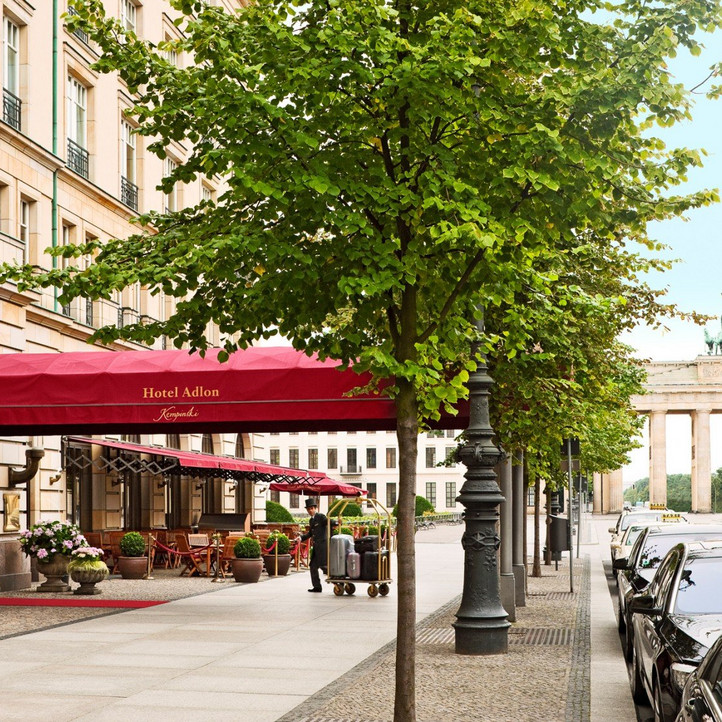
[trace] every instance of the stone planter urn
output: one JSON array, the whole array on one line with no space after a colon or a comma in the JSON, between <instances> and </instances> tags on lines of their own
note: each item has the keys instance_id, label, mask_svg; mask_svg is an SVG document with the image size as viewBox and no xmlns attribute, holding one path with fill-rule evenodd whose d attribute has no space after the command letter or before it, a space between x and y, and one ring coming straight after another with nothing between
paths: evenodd
<instances>
[{"instance_id":1,"label":"stone planter urn","mask_svg":"<svg viewBox=\"0 0 722 722\"><path fill-rule=\"evenodd\" d=\"M290 554L270 554L262 556L265 568L269 576L283 576L287 575L290 568L292 558Z\"/></svg>"},{"instance_id":2,"label":"stone planter urn","mask_svg":"<svg viewBox=\"0 0 722 722\"><path fill-rule=\"evenodd\" d=\"M37 570L46 577L46 581L36 588L36 592L66 592L70 590L70 586L61 579L68 574L68 566L70 559L68 556L61 554L53 554L47 558L37 560Z\"/></svg>"},{"instance_id":3,"label":"stone planter urn","mask_svg":"<svg viewBox=\"0 0 722 722\"><path fill-rule=\"evenodd\" d=\"M261 576L263 569L264 563L262 558L237 558L231 560L231 571L236 582L249 583L257 583Z\"/></svg>"},{"instance_id":4,"label":"stone planter urn","mask_svg":"<svg viewBox=\"0 0 722 722\"><path fill-rule=\"evenodd\" d=\"M95 561L76 564L71 563L69 567L69 573L72 580L80 584L80 587L74 590L74 594L79 595L93 595L101 593L101 590L96 587L97 583L102 581L108 577L109 573L107 565L102 561Z\"/></svg>"}]
</instances>

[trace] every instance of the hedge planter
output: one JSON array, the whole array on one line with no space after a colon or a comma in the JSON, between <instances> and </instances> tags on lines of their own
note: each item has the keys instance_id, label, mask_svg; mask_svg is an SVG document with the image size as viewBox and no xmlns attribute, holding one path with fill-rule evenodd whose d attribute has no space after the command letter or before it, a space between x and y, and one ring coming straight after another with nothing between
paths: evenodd
<instances>
[{"instance_id":1,"label":"hedge planter","mask_svg":"<svg viewBox=\"0 0 722 722\"><path fill-rule=\"evenodd\" d=\"M148 559L146 556L140 557L132 557L120 556L118 560L118 570L123 579L143 579L147 573L148 563Z\"/></svg>"},{"instance_id":2,"label":"hedge planter","mask_svg":"<svg viewBox=\"0 0 722 722\"><path fill-rule=\"evenodd\" d=\"M231 571L236 582L249 583L257 583L261 576L264 564L261 557L255 559L251 558L237 558L231 560Z\"/></svg>"},{"instance_id":3,"label":"hedge planter","mask_svg":"<svg viewBox=\"0 0 722 722\"><path fill-rule=\"evenodd\" d=\"M287 575L291 564L292 558L290 554L280 554L276 556L275 554L269 554L267 555L263 555L263 562L266 570L269 576L283 576Z\"/></svg>"}]
</instances>

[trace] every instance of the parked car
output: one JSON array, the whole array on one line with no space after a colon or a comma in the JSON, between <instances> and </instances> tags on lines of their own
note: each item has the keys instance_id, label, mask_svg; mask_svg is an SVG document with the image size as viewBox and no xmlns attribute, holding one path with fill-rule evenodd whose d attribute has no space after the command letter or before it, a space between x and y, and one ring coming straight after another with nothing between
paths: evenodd
<instances>
[{"instance_id":1,"label":"parked car","mask_svg":"<svg viewBox=\"0 0 722 722\"><path fill-rule=\"evenodd\" d=\"M663 515L661 522L637 521L630 525L622 535L619 541L612 543L612 559L625 558L629 556L632 547L637 538L646 527L655 525L659 523L686 523L686 519L680 514L670 512Z\"/></svg>"},{"instance_id":2,"label":"parked car","mask_svg":"<svg viewBox=\"0 0 722 722\"><path fill-rule=\"evenodd\" d=\"M629 600L635 595L645 590L655 575L656 571L667 553L675 544L685 541L700 541L712 539L722 539L722 524L668 524L645 527L631 548L629 555L626 559L621 557L614 561L613 568L618 574L618 602L620 631L624 630L624 655L627 660L631 660L632 654L634 630L631 621L631 613L628 607Z\"/></svg>"},{"instance_id":3,"label":"parked car","mask_svg":"<svg viewBox=\"0 0 722 722\"><path fill-rule=\"evenodd\" d=\"M628 600L634 631L632 663L632 691L635 701L640 702L648 698L652 704L655 722L670 722L676 718L680 708L682 690L692 667L698 666L706 653L722 632L722 598L719 581L722 576L722 540L716 541L686 542L674 545L665 557L648 589Z\"/></svg>"},{"instance_id":4,"label":"parked car","mask_svg":"<svg viewBox=\"0 0 722 722\"><path fill-rule=\"evenodd\" d=\"M722 637L721 635L708 651L699 667L690 667L690 673L682 694L680 709L676 722L722 722Z\"/></svg>"},{"instance_id":5,"label":"parked car","mask_svg":"<svg viewBox=\"0 0 722 722\"><path fill-rule=\"evenodd\" d=\"M609 531L612 536L610 542L610 548L613 561L616 557L618 546L622 536L630 525L634 524L645 523L652 524L661 522L665 514L677 514L673 510L663 509L644 509L640 510L634 509L626 512L622 511L614 527L610 527Z\"/></svg>"}]
</instances>

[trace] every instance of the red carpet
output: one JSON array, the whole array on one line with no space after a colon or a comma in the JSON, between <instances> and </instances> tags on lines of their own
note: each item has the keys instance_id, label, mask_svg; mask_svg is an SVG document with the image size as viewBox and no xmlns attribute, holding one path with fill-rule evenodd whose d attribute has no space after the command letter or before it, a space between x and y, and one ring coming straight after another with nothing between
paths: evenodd
<instances>
[{"instance_id":1,"label":"red carpet","mask_svg":"<svg viewBox=\"0 0 722 722\"><path fill-rule=\"evenodd\" d=\"M166 601L134 600L119 600L75 597L69 598L58 598L24 597L17 598L11 597L0 597L0 606L28 606L51 607L77 607L110 608L143 608L167 603Z\"/></svg>"}]
</instances>

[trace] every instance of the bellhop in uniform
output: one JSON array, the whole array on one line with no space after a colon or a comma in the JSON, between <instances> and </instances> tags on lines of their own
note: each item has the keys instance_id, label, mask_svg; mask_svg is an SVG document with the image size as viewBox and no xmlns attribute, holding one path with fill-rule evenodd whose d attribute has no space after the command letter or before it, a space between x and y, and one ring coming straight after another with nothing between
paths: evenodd
<instances>
[{"instance_id":1,"label":"bellhop in uniform","mask_svg":"<svg viewBox=\"0 0 722 722\"><path fill-rule=\"evenodd\" d=\"M327 556L327 527L328 521L326 516L318 511L317 501L312 498L307 498L305 504L310 517L308 532L299 537L304 541L311 538L313 546L309 565L312 583L312 587L308 592L323 592L319 572L320 568L326 574Z\"/></svg>"}]
</instances>

